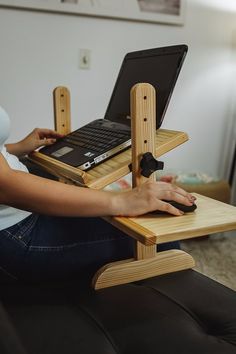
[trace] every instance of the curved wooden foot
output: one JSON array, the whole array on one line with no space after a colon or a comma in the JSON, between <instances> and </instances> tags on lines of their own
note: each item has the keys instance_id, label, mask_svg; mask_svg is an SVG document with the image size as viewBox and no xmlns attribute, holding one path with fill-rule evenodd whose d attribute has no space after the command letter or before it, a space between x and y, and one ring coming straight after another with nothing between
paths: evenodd
<instances>
[{"instance_id":1,"label":"curved wooden foot","mask_svg":"<svg viewBox=\"0 0 236 354\"><path fill-rule=\"evenodd\" d=\"M160 275L187 269L194 267L195 263L193 258L187 253L183 251L179 250L169 250L158 253L156 253L155 257L150 258L141 260L130 259L122 261L107 264L100 268L93 278L92 285L95 290L99 289L127 283L144 279Z\"/></svg>"}]
</instances>

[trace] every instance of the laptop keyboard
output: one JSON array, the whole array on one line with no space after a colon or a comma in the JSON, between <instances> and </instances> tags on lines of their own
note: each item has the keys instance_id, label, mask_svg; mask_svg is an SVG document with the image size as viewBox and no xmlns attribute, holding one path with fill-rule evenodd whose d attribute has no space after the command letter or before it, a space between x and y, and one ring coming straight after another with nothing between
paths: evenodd
<instances>
[{"instance_id":1,"label":"laptop keyboard","mask_svg":"<svg viewBox=\"0 0 236 354\"><path fill-rule=\"evenodd\" d=\"M121 144L126 141L130 139L130 133L127 131L116 131L105 128L94 127L90 125L91 126L85 126L79 129L68 135L65 139L68 143L82 147L91 150L99 152L103 152Z\"/></svg>"}]
</instances>

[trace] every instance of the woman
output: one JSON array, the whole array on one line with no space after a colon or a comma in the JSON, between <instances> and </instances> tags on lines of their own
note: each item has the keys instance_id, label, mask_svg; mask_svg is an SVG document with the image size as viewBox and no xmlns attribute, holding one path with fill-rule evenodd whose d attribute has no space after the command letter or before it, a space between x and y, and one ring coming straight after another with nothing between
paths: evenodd
<instances>
[{"instance_id":1,"label":"woman","mask_svg":"<svg viewBox=\"0 0 236 354\"><path fill-rule=\"evenodd\" d=\"M17 143L3 145L9 136L10 126L8 114L0 107L0 268L14 278L35 281L56 280L65 279L81 276L89 277L102 265L111 261L133 257L133 240L120 231L98 217L110 215L137 216L158 209L177 216L183 214L164 200L173 200L186 205L192 205L195 199L192 195L170 183L149 181L141 186L130 191L124 192L113 192L92 190L64 184L30 174L25 166L18 159L43 145L49 145L62 136L51 129L36 129L24 139Z\"/></svg>"}]
</instances>

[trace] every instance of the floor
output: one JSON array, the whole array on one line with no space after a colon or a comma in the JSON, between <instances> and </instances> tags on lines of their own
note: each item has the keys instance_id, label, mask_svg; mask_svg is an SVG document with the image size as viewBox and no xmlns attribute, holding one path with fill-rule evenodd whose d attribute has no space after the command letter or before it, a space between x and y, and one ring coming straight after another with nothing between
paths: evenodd
<instances>
[{"instance_id":1,"label":"floor","mask_svg":"<svg viewBox=\"0 0 236 354\"><path fill-rule=\"evenodd\" d=\"M231 232L216 234L212 235L205 238L201 238L186 240L181 242L181 248L187 252L192 255L195 260L196 264L195 270L196 270L221 283L232 289L236 290L236 231Z\"/></svg>"}]
</instances>

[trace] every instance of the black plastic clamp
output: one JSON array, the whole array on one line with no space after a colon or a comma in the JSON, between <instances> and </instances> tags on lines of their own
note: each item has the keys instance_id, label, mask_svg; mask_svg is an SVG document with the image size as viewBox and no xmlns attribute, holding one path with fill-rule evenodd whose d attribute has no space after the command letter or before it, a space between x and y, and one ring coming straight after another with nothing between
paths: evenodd
<instances>
[{"instance_id":1,"label":"black plastic clamp","mask_svg":"<svg viewBox=\"0 0 236 354\"><path fill-rule=\"evenodd\" d=\"M148 177L154 172L158 170L163 170L164 166L164 162L156 160L152 154L151 152L148 152L144 153L140 162L141 171L141 175L145 176L143 177Z\"/></svg>"}]
</instances>

